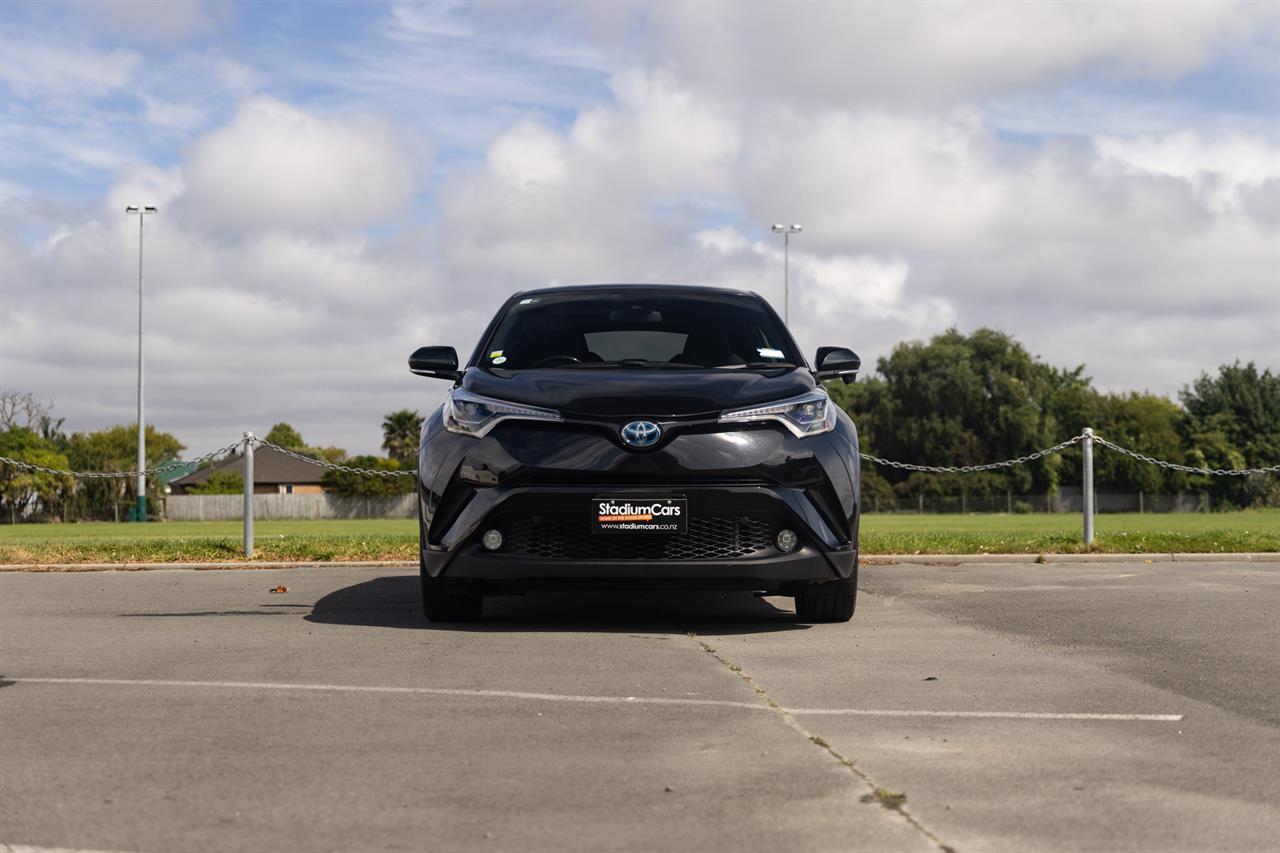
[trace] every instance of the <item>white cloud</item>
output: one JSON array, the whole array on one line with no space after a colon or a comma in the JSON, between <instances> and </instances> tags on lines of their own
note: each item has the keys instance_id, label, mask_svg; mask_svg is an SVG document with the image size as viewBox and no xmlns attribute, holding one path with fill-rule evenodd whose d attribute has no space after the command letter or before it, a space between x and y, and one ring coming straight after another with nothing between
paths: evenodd
<instances>
[{"instance_id":1,"label":"white cloud","mask_svg":"<svg viewBox=\"0 0 1280 853\"><path fill-rule=\"evenodd\" d=\"M177 131L190 131L203 126L208 120L208 110L195 104L170 101L143 95L146 107L145 118L148 123L163 129Z\"/></svg>"},{"instance_id":2,"label":"white cloud","mask_svg":"<svg viewBox=\"0 0 1280 853\"><path fill-rule=\"evenodd\" d=\"M646 72L634 69L617 75L613 81L615 104L584 111L577 119L569 135L574 145L600 168L641 179L651 192L680 194L719 193L728 189L729 171L738 152L740 127L734 116L720 105L680 85L668 72Z\"/></svg>"},{"instance_id":3,"label":"white cloud","mask_svg":"<svg viewBox=\"0 0 1280 853\"><path fill-rule=\"evenodd\" d=\"M0 37L0 80L7 84L14 93L23 98L34 98L46 95L103 95L128 85L143 59L138 53L126 50L103 51L86 47L68 47L22 39Z\"/></svg>"},{"instance_id":4,"label":"white cloud","mask_svg":"<svg viewBox=\"0 0 1280 853\"><path fill-rule=\"evenodd\" d=\"M311 441L343 444L356 451L377 448L380 415L395 408L433 406L440 390L407 373L403 361L415 346L448 338L467 312L435 313L446 294L419 256L388 257L356 238L335 242L271 233L232 242L211 238L195 223L165 216L163 211L146 223L146 343L148 419L200 452L226 443L247 428L262 432L279 420L289 420ZM137 225L132 219L108 210L104 217L71 222L48 244L29 248L7 241L0 251L0 376L6 385L37 389L54 399L74 430L130 421L133 416L136 348Z\"/></svg>"},{"instance_id":5,"label":"white cloud","mask_svg":"<svg viewBox=\"0 0 1280 853\"><path fill-rule=\"evenodd\" d=\"M109 215L122 214L127 206L155 206L167 214L169 205L184 194L185 187L181 170L177 168L163 169L151 166L134 166L122 171L107 197L107 210Z\"/></svg>"},{"instance_id":6,"label":"white cloud","mask_svg":"<svg viewBox=\"0 0 1280 853\"><path fill-rule=\"evenodd\" d=\"M184 166L191 212L225 229L238 231L262 228L338 228L367 225L396 213L416 191L420 163L385 121L369 117L335 118L317 116L270 97L256 97L244 103L231 123L200 138L190 148Z\"/></svg>"},{"instance_id":7,"label":"white cloud","mask_svg":"<svg viewBox=\"0 0 1280 853\"><path fill-rule=\"evenodd\" d=\"M90 16L111 33L150 42L167 42L183 40L193 35L211 30L215 22L202 0L166 0L159 2L152 0L77 0L75 5L79 11Z\"/></svg>"},{"instance_id":8,"label":"white cloud","mask_svg":"<svg viewBox=\"0 0 1280 853\"><path fill-rule=\"evenodd\" d=\"M28 179L42 170L51 168L72 176L109 174L137 162L132 147L111 131L93 127L69 128L14 121L0 128L3 150L0 161L11 175Z\"/></svg>"},{"instance_id":9,"label":"white cloud","mask_svg":"<svg viewBox=\"0 0 1280 853\"><path fill-rule=\"evenodd\" d=\"M451 274L475 281L481 291L567 281L688 280L687 229L678 213L665 222L654 222L653 209L674 197L683 203L726 198L739 141L740 126L710 104L682 89L666 74L643 75L637 72L621 75L615 82L619 103L585 110L565 132L523 122L492 141L483 169L456 175L442 194L445 263Z\"/></svg>"},{"instance_id":10,"label":"white cloud","mask_svg":"<svg viewBox=\"0 0 1280 853\"><path fill-rule=\"evenodd\" d=\"M756 290L782 308L782 250L768 223L803 222L790 254L792 324L803 346L850 344L869 366L900 340L984 325L1005 329L1057 364L1085 363L1103 387L1173 392L1200 371L1242 357L1280 368L1280 181L1275 133L1262 120L1175 110L1119 127L1106 116L1031 146L1002 135L1006 91L1024 99L1072 76L1105 94L1115 76L1167 80L1220 59L1250 38L1252 7L1126 4L1105 9L1063 4L815 5L806 16L764 4L633 5L645 27L598 3L577 11L638 38L575 43L569 32L468 7L403 8L342 57L240 53L227 79L217 47L175 60L221 99L234 87L277 93L245 100L233 117L178 152L172 136L220 119L226 101L192 96L154 72L143 82L155 123L173 128L161 153L121 147L116 117L103 113L79 135L21 113L6 129L6 147L21 148L23 173L0 187L0 379L54 398L77 429L132 418L137 224L122 214L124 204L158 204L161 215L147 220L148 397L154 420L200 451L287 419L310 440L374 451L382 412L435 405L444 387L408 376L403 359L418 344L455 344L464 357L497 304L513 290L559 282L672 280ZM112 170L111 186L89 203L57 203L25 178L33 153ZM425 159L403 128L420 127L452 145L441 181L423 182ZM596 89L577 71L623 66Z\"/></svg>"},{"instance_id":11,"label":"white cloud","mask_svg":"<svg viewBox=\"0 0 1280 853\"><path fill-rule=\"evenodd\" d=\"M26 187L10 181L0 180L0 205L16 201L30 194L30 190Z\"/></svg>"},{"instance_id":12,"label":"white cloud","mask_svg":"<svg viewBox=\"0 0 1280 853\"><path fill-rule=\"evenodd\" d=\"M380 414L397 407L425 407L423 383L403 369L410 350L468 323L467 310L436 314L446 295L417 241L374 244L352 230L395 206L413 190L409 156L386 125L364 119L319 119L280 102L250 103L229 125L198 140L187 163L166 169L138 165L122 171L102 206L43 210L48 237L28 246L6 235L0 250L0 374L5 384L37 389L57 400L72 429L89 428L132 419L136 342L137 222L123 213L125 204L156 204L161 213L146 220L146 342L149 421L176 433L195 450L223 444L245 429L264 430L278 420L290 420L310 439L366 451L377 448ZM208 191L222 163L227 183L247 179L234 168L247 168L271 207L262 230L228 231L222 218L244 186L219 194ZM294 142L301 162L283 162L273 175L266 172L277 147L255 147L274 122L285 122L284 142ZM342 221L328 208L336 194L350 192L359 215ZM343 187L316 187L307 166L339 174ZM0 205L0 221L10 222L8 203L40 210L27 196L13 195ZM205 146L245 145L243 162ZM359 198L368 189L381 200L372 205ZM398 175L406 177L406 188L387 189ZM297 213L306 204L322 208L317 212ZM325 234L306 231L319 224Z\"/></svg>"},{"instance_id":13,"label":"white cloud","mask_svg":"<svg viewBox=\"0 0 1280 853\"><path fill-rule=\"evenodd\" d=\"M226 94L239 98L243 98L266 89L269 79L262 71L242 61L233 58L221 49L215 47L200 51L185 51L175 57L172 68L166 68L163 75L156 75L150 82L154 85L180 83L173 91L190 95L203 90L218 95Z\"/></svg>"},{"instance_id":14,"label":"white cloud","mask_svg":"<svg viewBox=\"0 0 1280 853\"><path fill-rule=\"evenodd\" d=\"M998 166L998 149L978 115L966 110L944 116L924 117L878 111L823 111L807 114L788 109L765 109L754 116L743 156L741 194L758 221L791 220L805 225L804 243L830 249L855 245L903 251L928 250L964 245L990 232L994 221L1008 203L1010 174Z\"/></svg>"},{"instance_id":15,"label":"white cloud","mask_svg":"<svg viewBox=\"0 0 1280 853\"><path fill-rule=\"evenodd\" d=\"M1035 310L1104 312L1146 306L1154 317L1205 309L1256 312L1274 304L1280 289L1280 243L1272 222L1243 204L1222 205L1223 194L1245 187L1276 187L1259 181L1274 174L1272 142L1239 134L1222 143L1200 144L1184 136L1055 144L1036 149L1003 145L983 122L970 113L922 116L863 111L803 115L771 112L747 138L740 190L752 220L763 223L781 218L805 223L805 232L794 241L799 249L839 255L853 248L910 259L911 269L900 298L905 306L926 298L948 299L965 325L997 324L1016 332Z\"/></svg>"},{"instance_id":16,"label":"white cloud","mask_svg":"<svg viewBox=\"0 0 1280 853\"><path fill-rule=\"evenodd\" d=\"M1072 142L1031 149L1001 143L981 112L969 107L925 114L876 109L807 111L764 105L745 111L723 108L662 72L620 76L615 104L587 109L564 131L524 121L493 141L480 167L453 175L440 197L438 257L426 259L435 285L414 287L404 267L369 266L373 247L352 245L335 252L305 241L262 241L243 254L255 270L240 277L299 299L307 290L357 323L362 315L351 283L375 275L394 292L449 294L432 307L450 331L436 341L468 349L487 312L512 290L564 281L689 281L760 291L781 308L781 251L771 237L760 243L735 226L696 226L725 207L761 226L780 217L806 222L791 254L793 327L809 353L817 345L850 344L871 362L900 340L928 336L956 323L967 330L985 324L1008 330L1057 363L1087 362L1100 382L1172 393L1195 374L1162 330L1206 323L1195 358L1207 367L1239 357L1277 362L1264 331L1273 325L1279 268L1274 231L1242 205L1220 210L1198 191L1195 175L1233 162L1211 147L1188 147L1186 168L1119 168L1115 147ZM1265 139L1235 139L1242 150L1265 150ZM1247 324L1244 334L1229 334L1226 316ZM1255 176L1235 165L1238 180ZM684 129L691 144L677 149Z\"/></svg>"},{"instance_id":17,"label":"white cloud","mask_svg":"<svg viewBox=\"0 0 1280 853\"><path fill-rule=\"evenodd\" d=\"M716 228L699 231L694 236L695 243L703 250L713 250L723 255L728 255L748 249L750 245L748 239L732 226L722 226Z\"/></svg>"},{"instance_id":18,"label":"white cloud","mask_svg":"<svg viewBox=\"0 0 1280 853\"><path fill-rule=\"evenodd\" d=\"M1269 179L1280 177L1280 142L1238 132L1223 134L1215 138L1206 138L1196 132L1183 131L1162 135L1144 135L1128 138L1105 136L1095 139L1100 156L1121 168L1140 173L1173 177L1189 182L1208 206L1218 212L1240 202L1240 189L1262 185Z\"/></svg>"},{"instance_id":19,"label":"white cloud","mask_svg":"<svg viewBox=\"0 0 1280 853\"><path fill-rule=\"evenodd\" d=\"M870 102L900 103L903 99L935 103L952 98L1001 93L1058 82L1080 71L1128 78L1169 80L1205 65L1225 48L1250 43L1259 30L1273 24L1274 11L1263 2L1177 3L1149 0L1111 4L1063 2L995 3L973 0L945 3L811 3L798 10L793 4L772 2L744 4L725 0L707 0L697 3L584 3L575 7L593 34L612 38L634 60L670 68L684 81L735 98L775 98L791 104L822 104L846 107Z\"/></svg>"},{"instance_id":20,"label":"white cloud","mask_svg":"<svg viewBox=\"0 0 1280 853\"><path fill-rule=\"evenodd\" d=\"M424 37L470 38L475 34L473 28L455 19L451 14L458 5L454 3L441 3L421 5L412 5L397 3L391 8L389 20L384 24L384 28L391 37L397 40L406 41Z\"/></svg>"},{"instance_id":21,"label":"white cloud","mask_svg":"<svg viewBox=\"0 0 1280 853\"><path fill-rule=\"evenodd\" d=\"M551 130L533 123L522 123L501 136L491 145L487 155L487 163L496 180L508 186L518 188L534 184L556 184L562 182L566 175L566 169L563 140Z\"/></svg>"},{"instance_id":22,"label":"white cloud","mask_svg":"<svg viewBox=\"0 0 1280 853\"><path fill-rule=\"evenodd\" d=\"M790 254L789 325L801 348L811 359L818 346L834 345L849 346L864 354L881 354L901 340L929 335L956 322L957 312L948 299L939 297L903 299L904 288L912 270L902 257L881 257L869 254L815 253L795 245ZM698 282L762 293L780 314L784 314L783 251L778 243L751 241L736 229L728 226L696 233L695 242L706 253L696 261L704 272Z\"/></svg>"}]
</instances>

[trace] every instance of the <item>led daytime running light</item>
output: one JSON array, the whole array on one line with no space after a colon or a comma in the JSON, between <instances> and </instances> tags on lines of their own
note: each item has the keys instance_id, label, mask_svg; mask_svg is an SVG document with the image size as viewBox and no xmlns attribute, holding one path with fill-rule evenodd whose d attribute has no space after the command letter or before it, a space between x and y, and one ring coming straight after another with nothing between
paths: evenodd
<instances>
[{"instance_id":1,"label":"led daytime running light","mask_svg":"<svg viewBox=\"0 0 1280 853\"><path fill-rule=\"evenodd\" d=\"M558 412L485 397L459 388L451 392L443 405L442 414L444 426L450 432L479 438L484 436L503 420L561 421L562 417Z\"/></svg>"},{"instance_id":2,"label":"led daytime running light","mask_svg":"<svg viewBox=\"0 0 1280 853\"><path fill-rule=\"evenodd\" d=\"M830 432L835 426L835 407L825 392L817 391L774 403L724 413L719 419L719 423L741 423L774 421L784 424L795 436L804 437Z\"/></svg>"}]
</instances>

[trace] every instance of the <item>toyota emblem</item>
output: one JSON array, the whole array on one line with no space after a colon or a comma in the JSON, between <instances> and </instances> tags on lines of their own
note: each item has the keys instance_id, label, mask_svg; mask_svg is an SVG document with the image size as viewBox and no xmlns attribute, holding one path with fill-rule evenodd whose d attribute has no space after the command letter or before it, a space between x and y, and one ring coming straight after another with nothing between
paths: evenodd
<instances>
[{"instance_id":1,"label":"toyota emblem","mask_svg":"<svg viewBox=\"0 0 1280 853\"><path fill-rule=\"evenodd\" d=\"M661 436L661 429L658 424L650 421L632 421L621 428L621 439L627 446L639 448L649 447L657 443Z\"/></svg>"}]
</instances>

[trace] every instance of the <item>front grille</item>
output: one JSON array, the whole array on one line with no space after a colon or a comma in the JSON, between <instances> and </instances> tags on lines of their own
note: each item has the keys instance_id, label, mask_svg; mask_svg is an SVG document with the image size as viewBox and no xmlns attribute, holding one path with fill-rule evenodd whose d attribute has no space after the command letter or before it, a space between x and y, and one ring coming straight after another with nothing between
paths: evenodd
<instances>
[{"instance_id":1,"label":"front grille","mask_svg":"<svg viewBox=\"0 0 1280 853\"><path fill-rule=\"evenodd\" d=\"M536 515L497 523L505 533L504 554L554 560L724 560L765 557L778 554L773 541L773 525L764 517L746 515L692 515L688 520L688 532L684 534L649 533L598 533L591 531L590 519L582 516Z\"/></svg>"}]
</instances>

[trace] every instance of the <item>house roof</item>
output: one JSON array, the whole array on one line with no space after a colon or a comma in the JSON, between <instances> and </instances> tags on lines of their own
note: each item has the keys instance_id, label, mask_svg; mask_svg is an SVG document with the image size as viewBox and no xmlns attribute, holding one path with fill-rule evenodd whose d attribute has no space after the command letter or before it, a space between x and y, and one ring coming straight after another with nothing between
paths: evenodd
<instances>
[{"instance_id":1,"label":"house roof","mask_svg":"<svg viewBox=\"0 0 1280 853\"><path fill-rule=\"evenodd\" d=\"M180 467L171 468L165 471L152 475L153 479L157 480L163 484L167 484L193 473L197 468L197 463L193 462L182 463L177 459L172 457L161 461L161 466L166 466L172 464L180 464Z\"/></svg>"},{"instance_id":2,"label":"house roof","mask_svg":"<svg viewBox=\"0 0 1280 853\"><path fill-rule=\"evenodd\" d=\"M296 459L270 447L258 447L254 453L254 482L266 484L292 483L297 484L317 484L321 482L324 469L320 466ZM171 486L186 486L204 482L217 472L226 471L241 473L243 469L242 454L235 454L214 464L172 481Z\"/></svg>"}]
</instances>

